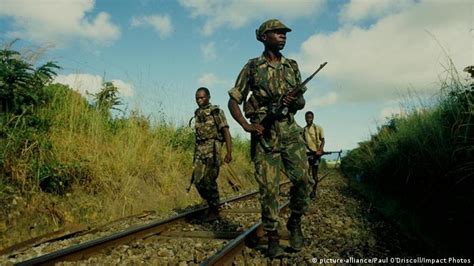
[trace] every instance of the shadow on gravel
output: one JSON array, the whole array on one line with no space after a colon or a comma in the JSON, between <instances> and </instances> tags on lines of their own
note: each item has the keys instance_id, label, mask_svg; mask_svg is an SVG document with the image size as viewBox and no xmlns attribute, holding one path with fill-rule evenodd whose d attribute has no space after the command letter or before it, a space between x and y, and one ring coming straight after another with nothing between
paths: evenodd
<instances>
[{"instance_id":1,"label":"shadow on gravel","mask_svg":"<svg viewBox=\"0 0 474 266\"><path fill-rule=\"evenodd\" d=\"M367 255L384 255L390 257L439 257L439 250L425 241L412 236L412 233L404 231L401 226L394 221L388 218L381 212L367 199L348 185L339 188L341 195L356 199L360 204L360 208L348 208L348 212L355 216L359 216L366 220L377 242L376 248L372 247L366 249Z\"/></svg>"},{"instance_id":2,"label":"shadow on gravel","mask_svg":"<svg viewBox=\"0 0 474 266\"><path fill-rule=\"evenodd\" d=\"M201 225L207 227L210 231L221 232L237 232L240 225L236 224L229 220L221 216L217 220L209 222L204 221L206 217L206 210L200 212L195 215L186 218L186 222L196 225ZM197 204L195 205L188 206L184 208L176 208L172 210L178 213L182 213L208 206L204 204Z\"/></svg>"}]
</instances>

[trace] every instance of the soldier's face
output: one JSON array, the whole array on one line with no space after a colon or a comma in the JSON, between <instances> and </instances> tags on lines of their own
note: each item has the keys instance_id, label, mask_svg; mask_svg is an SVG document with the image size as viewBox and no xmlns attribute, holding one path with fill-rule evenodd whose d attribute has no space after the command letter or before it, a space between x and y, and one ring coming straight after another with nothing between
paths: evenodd
<instances>
[{"instance_id":1,"label":"soldier's face","mask_svg":"<svg viewBox=\"0 0 474 266\"><path fill-rule=\"evenodd\" d=\"M274 49L282 50L284 47L286 43L286 31L277 29L278 30L273 30L265 32L264 36L263 34L263 39L267 47Z\"/></svg>"},{"instance_id":2,"label":"soldier's face","mask_svg":"<svg viewBox=\"0 0 474 266\"><path fill-rule=\"evenodd\" d=\"M305 118L307 125L311 125L313 122L313 115L309 114L305 115Z\"/></svg>"},{"instance_id":3,"label":"soldier's face","mask_svg":"<svg viewBox=\"0 0 474 266\"><path fill-rule=\"evenodd\" d=\"M209 102L209 98L205 92L206 91L201 90L196 92L196 97L195 95L196 102L200 108L201 107L207 105Z\"/></svg>"}]
</instances>

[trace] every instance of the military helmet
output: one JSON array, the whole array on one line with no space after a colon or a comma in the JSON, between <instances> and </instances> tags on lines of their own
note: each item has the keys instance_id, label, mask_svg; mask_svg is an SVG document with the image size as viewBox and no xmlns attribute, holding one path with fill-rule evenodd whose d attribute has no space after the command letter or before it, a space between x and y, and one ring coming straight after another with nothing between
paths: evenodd
<instances>
[{"instance_id":1,"label":"military helmet","mask_svg":"<svg viewBox=\"0 0 474 266\"><path fill-rule=\"evenodd\" d=\"M280 21L277 19L270 19L262 23L258 29L256 29L256 36L257 40L262 41L261 39L261 35L270 30L282 29L286 31L286 32L290 32L291 30L290 28L285 25Z\"/></svg>"}]
</instances>

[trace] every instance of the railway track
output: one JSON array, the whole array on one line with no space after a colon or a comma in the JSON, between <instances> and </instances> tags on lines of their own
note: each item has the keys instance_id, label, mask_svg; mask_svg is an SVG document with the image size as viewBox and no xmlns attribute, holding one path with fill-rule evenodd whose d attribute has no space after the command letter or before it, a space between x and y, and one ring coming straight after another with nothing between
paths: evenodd
<instances>
[{"instance_id":1,"label":"railway track","mask_svg":"<svg viewBox=\"0 0 474 266\"><path fill-rule=\"evenodd\" d=\"M212 223L202 223L201 219L207 208L203 207L181 213L172 217L135 226L83 242L69 245L50 252L39 251L40 255L33 256L19 253L9 256L8 263L19 265L41 265L64 264L79 262L83 264L122 263L126 264L133 263L164 263L175 264L184 263L193 265L217 265L230 262L241 253L246 244L257 245L256 240L264 234L260 222L260 207L256 196L259 192L255 191L221 202L221 215L222 219ZM286 202L281 205L281 209L285 208L288 203ZM282 195L280 202L286 201ZM283 186L290 183L286 182L281 184ZM286 189L282 188L283 195Z\"/></svg>"},{"instance_id":2,"label":"railway track","mask_svg":"<svg viewBox=\"0 0 474 266\"><path fill-rule=\"evenodd\" d=\"M259 207L255 200L239 200L221 206L223 220L213 223L200 223L197 217L170 226L160 233L136 239L109 247L78 261L59 261L56 265L133 265L137 264L154 265L204 265L221 264L244 265L311 265L315 262L324 263L324 259L335 258L347 259L352 258L399 258L420 256L425 257L436 257L437 251L426 248L418 240L408 238L401 233L398 228L380 217L371 206L370 202L366 202L354 194L343 176L333 171L318 187L318 200L312 203L308 211L302 220L302 229L305 236L305 245L302 251L295 253L286 253L282 259L270 259L265 256L266 238L258 238L264 234L259 225ZM26 264L27 261L69 247L97 239L97 233L93 234L93 239L86 231L77 236L32 246L22 251L16 250L0 256L0 265ZM135 226L153 223L166 217L157 217L154 213L131 218ZM130 229L130 218L110 226L116 232ZM280 228L282 246L287 246L288 232ZM290 213L283 211L280 216L280 225L284 225ZM112 235L112 231L102 232L102 229L95 229L103 237ZM282 196L279 202L284 202L286 198ZM85 237L89 237L87 241L83 241Z\"/></svg>"}]
</instances>

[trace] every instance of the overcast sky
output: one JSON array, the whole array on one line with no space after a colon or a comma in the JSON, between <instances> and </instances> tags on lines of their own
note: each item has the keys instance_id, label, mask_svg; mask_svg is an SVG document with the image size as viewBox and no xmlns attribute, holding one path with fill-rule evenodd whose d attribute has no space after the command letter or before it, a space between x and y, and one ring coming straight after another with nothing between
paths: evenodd
<instances>
[{"instance_id":1,"label":"overcast sky","mask_svg":"<svg viewBox=\"0 0 474 266\"><path fill-rule=\"evenodd\" d=\"M55 60L63 67L56 81L69 85L82 93L97 92L104 79L115 83L119 88L128 110L137 109L157 117L164 117L177 125L183 125L192 115L195 108L194 93L199 86L207 86L211 91L211 102L225 109L233 135L246 135L230 116L226 106L228 98L227 91L232 87L239 72L248 59L261 55L263 47L255 38L255 30L264 20L277 17L294 31L287 33L287 45L283 51L284 56L297 59L304 79L323 62L328 60L328 64L308 85L306 108L296 116L298 123L304 126L303 111L312 110L316 115L316 122L325 129L327 150L349 149L357 146L357 142L367 139L386 118L400 111L400 100L406 97L408 90L416 92L416 97L431 100L439 93L439 82L445 78L449 58L464 78L463 67L474 63L474 2L470 0L330 0L253 0L181 0L177 1L165 0L0 0L0 40L3 45L19 37L14 47L18 49L47 49L41 60Z\"/></svg>"}]
</instances>

